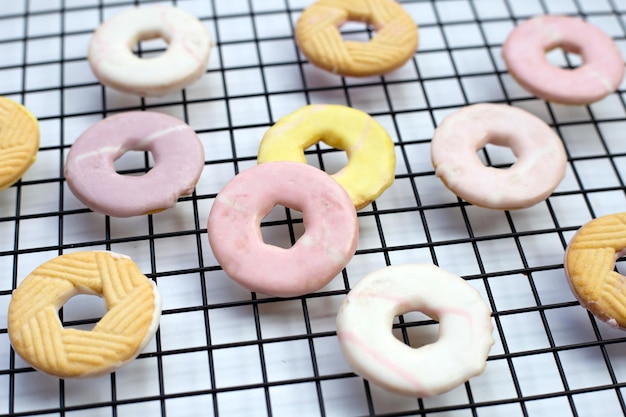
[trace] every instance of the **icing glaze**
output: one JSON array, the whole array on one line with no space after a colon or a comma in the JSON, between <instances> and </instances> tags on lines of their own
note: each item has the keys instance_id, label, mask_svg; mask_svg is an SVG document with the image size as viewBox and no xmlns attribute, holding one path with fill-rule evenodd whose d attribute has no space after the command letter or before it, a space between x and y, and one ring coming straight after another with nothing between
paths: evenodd
<instances>
[{"instance_id":1,"label":"icing glaze","mask_svg":"<svg viewBox=\"0 0 626 417\"><path fill-rule=\"evenodd\" d=\"M458 196L475 205L488 208L501 209L517 209L531 206L547 198L558 185L565 175L567 159L563 145L560 139L547 124L535 116L519 108L498 104L481 103L465 107L447 116L436 129L431 142L431 158L436 174L448 188ZM513 165L507 168L488 167L481 162L476 152L488 144L510 147L517 159Z\"/></svg>"},{"instance_id":2,"label":"icing glaze","mask_svg":"<svg viewBox=\"0 0 626 417\"><path fill-rule=\"evenodd\" d=\"M589 104L603 98L617 89L621 83L624 73L624 62L620 51L612 38L598 28L576 17L552 15L535 17L520 23L509 35L502 47L502 56L511 74L525 89L541 98L558 103L577 105ZM560 46L565 51L581 55L583 64L574 69L562 68L553 65L546 60L545 53Z\"/></svg>"},{"instance_id":3,"label":"icing glaze","mask_svg":"<svg viewBox=\"0 0 626 417\"><path fill-rule=\"evenodd\" d=\"M157 212L174 206L180 196L191 194L204 167L204 153L202 144L192 128L179 119L162 113L134 111L116 114L100 121L89 128L72 145L65 164L65 175L69 188L79 200L93 211L117 217L126 217ZM130 150L137 151L150 151L156 164L147 173L138 176L122 175L115 171L114 161Z\"/></svg>"},{"instance_id":4,"label":"icing glaze","mask_svg":"<svg viewBox=\"0 0 626 417\"><path fill-rule=\"evenodd\" d=\"M192 15L178 8L159 5L131 8L110 18L97 28L92 37L89 45L88 58L92 70L101 83L118 90L144 96L161 96L184 87L201 77L205 72L213 42L212 37L202 22ZM161 38L168 44L166 51L156 57L142 58L135 55L132 49L139 41Z\"/></svg>"},{"instance_id":5,"label":"icing glaze","mask_svg":"<svg viewBox=\"0 0 626 417\"><path fill-rule=\"evenodd\" d=\"M207 225L208 237L213 253L227 275L240 284L250 290L281 297L287 297L303 295L320 289L341 272L355 252L358 236L358 227L355 208L345 190L324 171L302 163L283 161L260 164L239 173L217 195L210 212ZM277 204L303 212L304 233L290 249L264 243L260 229L260 222Z\"/></svg>"},{"instance_id":6,"label":"icing glaze","mask_svg":"<svg viewBox=\"0 0 626 417\"><path fill-rule=\"evenodd\" d=\"M410 396L427 397L443 393L481 373L486 365L486 360L493 342L491 312L477 291L459 277L434 265L422 264L405 264L391 266L371 272L361 279L349 292L339 310L337 317L337 334L342 351L349 365L355 373L387 390ZM392 333L393 320L396 316L413 311L419 311L439 321L439 340L425 346L413 347L401 342Z\"/></svg>"},{"instance_id":7,"label":"icing glaze","mask_svg":"<svg viewBox=\"0 0 626 417\"><path fill-rule=\"evenodd\" d=\"M395 158L394 145L386 130L367 113L346 106L317 104L303 107L290 114L283 117L265 133L259 147L257 161L261 163L280 160L302 162L306 164L305 149L321 141L330 146L346 151L348 158L347 166L331 176L342 185L351 198L357 210L368 205L391 185L395 177Z\"/></svg>"}]
</instances>

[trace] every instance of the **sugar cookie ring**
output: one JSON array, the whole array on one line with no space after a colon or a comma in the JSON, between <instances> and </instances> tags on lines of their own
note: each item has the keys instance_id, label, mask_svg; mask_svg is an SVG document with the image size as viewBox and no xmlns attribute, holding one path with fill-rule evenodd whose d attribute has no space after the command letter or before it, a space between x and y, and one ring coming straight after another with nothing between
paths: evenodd
<instances>
[{"instance_id":1,"label":"sugar cookie ring","mask_svg":"<svg viewBox=\"0 0 626 417\"><path fill-rule=\"evenodd\" d=\"M422 264L406 264L387 267L370 273L361 279L350 292L340 307L337 318L337 334L342 351L352 370L364 378L390 391L412 396L427 397L445 392L481 373L486 365L488 354L494 342L492 335L491 311L482 299L479 293L458 276L432 265ZM397 316L412 311L419 311L439 321L439 339L434 343L416 348L406 345L395 337L392 332L393 319Z\"/></svg>"},{"instance_id":2,"label":"sugar cookie ring","mask_svg":"<svg viewBox=\"0 0 626 417\"><path fill-rule=\"evenodd\" d=\"M204 154L202 144L192 128L181 120L161 113L142 111L120 113L104 119L87 129L72 145L65 164L65 175L69 188L79 200L93 211L117 217L127 217L158 212L174 206L180 196L191 194L204 168ZM139 151L151 151L156 165L148 172L141 176L122 175L115 172L114 161L130 150Z\"/></svg>"},{"instance_id":3,"label":"sugar cookie ring","mask_svg":"<svg viewBox=\"0 0 626 417\"><path fill-rule=\"evenodd\" d=\"M130 258L115 253L103 251L91 251L66 254L53 259L41 265L28 275L13 293L8 312L8 332L12 345L20 356L38 370L62 378L97 376L111 372L132 360L142 351L157 329L161 313L161 301L156 285L144 276ZM76 294L89 294L104 297L107 312L91 331L63 327L58 315L58 309Z\"/></svg>"},{"instance_id":4,"label":"sugar cookie ring","mask_svg":"<svg viewBox=\"0 0 626 417\"><path fill-rule=\"evenodd\" d=\"M312 64L333 73L349 76L365 76L380 75L391 71L401 66L413 56L417 48L418 40L418 28L409 14L394 0L319 0L304 10L297 22L295 36L298 45ZM369 42L343 41L338 27L349 21L362 21L372 25L376 33Z\"/></svg>"},{"instance_id":5,"label":"sugar cookie ring","mask_svg":"<svg viewBox=\"0 0 626 417\"><path fill-rule=\"evenodd\" d=\"M390 186L395 177L395 157L393 141L383 127L365 112L341 105L308 105L282 118L266 132L259 146L257 161L262 162L286 160L306 163L305 149L321 141L333 147L345 150L348 156L348 163L344 168L331 176L343 186L350 196L357 210L368 205Z\"/></svg>"},{"instance_id":6,"label":"sugar cookie ring","mask_svg":"<svg viewBox=\"0 0 626 417\"><path fill-rule=\"evenodd\" d=\"M93 72L102 84L124 92L145 96L161 96L184 87L201 77L205 72L213 40L205 25L194 16L178 8L159 6L148 6L129 9L109 19L96 29L89 44L88 59ZM139 41L161 38L169 44L166 51L159 56L143 59L135 55L132 49Z\"/></svg>"},{"instance_id":7,"label":"sugar cookie ring","mask_svg":"<svg viewBox=\"0 0 626 417\"><path fill-rule=\"evenodd\" d=\"M461 198L477 206L498 209L516 209L529 207L547 198L558 185L565 175L567 159L563 145L560 139L547 124L535 116L521 109L506 105L484 103L468 106L447 116L436 129L431 144L431 158L436 174L449 189ZM512 166L506 169L485 166L475 153L489 143L510 148L518 159Z\"/></svg>"},{"instance_id":8,"label":"sugar cookie ring","mask_svg":"<svg viewBox=\"0 0 626 417\"><path fill-rule=\"evenodd\" d=\"M512 76L528 91L541 98L563 104L581 105L591 103L603 98L617 89L621 83L624 73L624 60L614 40L598 28L578 18L566 16L540 16L528 20L520 24L510 34L502 47L502 56ZM565 51L582 55L583 64L575 69L560 68L551 64L546 60L545 53L560 46Z\"/></svg>"},{"instance_id":9,"label":"sugar cookie ring","mask_svg":"<svg viewBox=\"0 0 626 417\"><path fill-rule=\"evenodd\" d=\"M626 254L626 212L599 217L582 226L576 233L570 241L566 251L564 264L566 276L573 293L583 306L599 319L606 322L611 326L626 329L626 295L624 291L624 282L626 278L614 270L616 260Z\"/></svg>"},{"instance_id":10,"label":"sugar cookie ring","mask_svg":"<svg viewBox=\"0 0 626 417\"><path fill-rule=\"evenodd\" d=\"M207 225L209 242L216 258L228 276L250 290L281 297L300 296L320 289L335 277L347 264L355 252L358 236L358 226L354 207L344 189L323 171L309 165L293 162L270 162L249 168L235 176L218 194L210 212ZM261 221L276 204L302 211L305 231L292 247L287 249L264 243L259 226Z\"/></svg>"},{"instance_id":11,"label":"sugar cookie ring","mask_svg":"<svg viewBox=\"0 0 626 417\"><path fill-rule=\"evenodd\" d=\"M40 134L37 119L23 106L6 97L0 97L0 190L6 189L17 181L35 161L39 145Z\"/></svg>"}]
</instances>

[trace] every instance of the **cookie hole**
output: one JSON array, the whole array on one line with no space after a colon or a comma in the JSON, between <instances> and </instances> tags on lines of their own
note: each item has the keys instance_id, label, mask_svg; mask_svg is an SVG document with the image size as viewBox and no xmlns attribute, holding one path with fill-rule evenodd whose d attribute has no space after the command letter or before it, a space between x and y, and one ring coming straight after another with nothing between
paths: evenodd
<instances>
[{"instance_id":1,"label":"cookie hole","mask_svg":"<svg viewBox=\"0 0 626 417\"><path fill-rule=\"evenodd\" d=\"M482 163L486 166L501 168L508 168L516 162L517 158L510 147L491 144L487 144L485 147L477 152L478 157Z\"/></svg>"},{"instance_id":2,"label":"cookie hole","mask_svg":"<svg viewBox=\"0 0 626 417\"><path fill-rule=\"evenodd\" d=\"M410 312L402 315L402 320L399 316L394 319L393 334L398 340L411 346L415 348L434 343L439 339L439 323L435 321L427 315L420 312Z\"/></svg>"},{"instance_id":3,"label":"cookie hole","mask_svg":"<svg viewBox=\"0 0 626 417\"><path fill-rule=\"evenodd\" d=\"M143 58L153 58L163 54L169 46L169 44L167 40L159 34L149 33L151 34L144 34L140 36L140 40L134 45L133 52L136 56Z\"/></svg>"},{"instance_id":4,"label":"cookie hole","mask_svg":"<svg viewBox=\"0 0 626 417\"><path fill-rule=\"evenodd\" d=\"M344 150L333 148L320 141L319 147L315 145L305 150L306 154L307 163L323 170L330 175L333 175L346 167L348 161L347 154Z\"/></svg>"},{"instance_id":5,"label":"cookie hole","mask_svg":"<svg viewBox=\"0 0 626 417\"><path fill-rule=\"evenodd\" d=\"M107 311L105 303L101 297L95 295L79 294L70 298L62 307L59 311L59 317L65 328L71 328L83 330L92 330L100 319L105 315Z\"/></svg>"},{"instance_id":6,"label":"cookie hole","mask_svg":"<svg viewBox=\"0 0 626 417\"><path fill-rule=\"evenodd\" d=\"M574 51L569 51L560 47L558 47L551 50L546 53L546 60L553 65L566 68L575 68L583 64L582 56L578 53Z\"/></svg>"},{"instance_id":7,"label":"cookie hole","mask_svg":"<svg viewBox=\"0 0 626 417\"><path fill-rule=\"evenodd\" d=\"M343 40L347 41L368 42L374 35L374 27L365 22L357 21L346 21L339 29L339 30Z\"/></svg>"},{"instance_id":8,"label":"cookie hole","mask_svg":"<svg viewBox=\"0 0 626 417\"><path fill-rule=\"evenodd\" d=\"M618 273L626 277L626 250L622 250L615 254L616 255L615 268Z\"/></svg>"},{"instance_id":9,"label":"cookie hole","mask_svg":"<svg viewBox=\"0 0 626 417\"><path fill-rule=\"evenodd\" d=\"M138 176L143 175L148 172L154 163L153 158L150 152L136 151L131 150L126 152L114 162L114 167L116 172L121 175L125 175Z\"/></svg>"},{"instance_id":10,"label":"cookie hole","mask_svg":"<svg viewBox=\"0 0 626 417\"><path fill-rule=\"evenodd\" d=\"M302 217L301 213L295 210L287 208L281 205L277 205L261 220L261 232L263 240L266 244L272 245L286 249L291 248L294 242L298 240L304 233L304 226L302 222ZM288 219L286 209L289 212L290 220Z\"/></svg>"}]
</instances>

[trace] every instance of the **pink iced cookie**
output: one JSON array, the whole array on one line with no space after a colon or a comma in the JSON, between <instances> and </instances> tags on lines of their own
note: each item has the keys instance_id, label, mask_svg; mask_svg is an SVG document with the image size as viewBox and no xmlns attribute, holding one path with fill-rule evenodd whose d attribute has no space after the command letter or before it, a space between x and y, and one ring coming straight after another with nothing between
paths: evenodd
<instances>
[{"instance_id":1,"label":"pink iced cookie","mask_svg":"<svg viewBox=\"0 0 626 417\"><path fill-rule=\"evenodd\" d=\"M322 170L306 164L286 162L268 162L248 169L235 176L217 195L208 219L208 237L214 255L228 276L250 290L281 297L300 296L320 289L335 277L347 264L355 252L358 236L358 225L354 205L343 187ZM260 228L260 223L276 204L302 211L305 232L292 247L287 249L264 243Z\"/></svg>"},{"instance_id":2,"label":"pink iced cookie","mask_svg":"<svg viewBox=\"0 0 626 417\"><path fill-rule=\"evenodd\" d=\"M430 397L447 391L481 373L485 367L488 354L494 342L492 335L491 311L478 292L461 278L434 265L424 264L407 264L387 267L370 273L361 279L349 293L340 308L337 317L337 335L345 358L353 371L368 380L390 391L417 397ZM411 347L398 340L392 333L393 320L396 316L417 310L439 321L439 339L434 343L418 347Z\"/></svg>"},{"instance_id":3,"label":"pink iced cookie","mask_svg":"<svg viewBox=\"0 0 626 417\"><path fill-rule=\"evenodd\" d=\"M72 145L65 164L65 176L70 189L78 199L93 211L117 217L126 217L157 212L172 207L180 196L192 193L204 166L204 153L202 144L192 128L177 118L162 113L137 111L121 113L104 119L87 129ZM150 151L155 161L154 167L145 174L140 176L122 175L116 172L113 162L126 152L131 151Z\"/></svg>"},{"instance_id":4,"label":"pink iced cookie","mask_svg":"<svg viewBox=\"0 0 626 417\"><path fill-rule=\"evenodd\" d=\"M582 105L591 103L603 98L618 89L624 74L624 62L620 51L611 37L598 28L578 18L566 16L540 16L528 20L520 24L510 34L502 47L502 56L512 76L528 91L541 98L563 104ZM545 53L560 46L565 51L581 55L584 64L574 69L561 68L551 64L546 60Z\"/></svg>"},{"instance_id":5,"label":"pink iced cookie","mask_svg":"<svg viewBox=\"0 0 626 417\"><path fill-rule=\"evenodd\" d=\"M144 96L161 96L184 87L202 76L205 72L213 40L205 25L195 17L178 8L159 6L145 6L127 10L109 19L96 29L90 42L88 54L89 62L94 73L101 83L118 90ZM166 51L158 56L144 59L135 55L132 50L139 41L161 38L169 44Z\"/></svg>"},{"instance_id":6,"label":"pink iced cookie","mask_svg":"<svg viewBox=\"0 0 626 417\"><path fill-rule=\"evenodd\" d=\"M563 145L560 139L547 124L535 116L521 109L507 105L483 103L465 107L447 116L436 129L431 142L431 158L436 174L450 190L463 199L477 206L498 209L516 209L529 207L547 198L558 185L565 175L567 159ZM511 167L504 169L485 166L478 157L477 151L489 144L509 147L518 159Z\"/></svg>"}]
</instances>

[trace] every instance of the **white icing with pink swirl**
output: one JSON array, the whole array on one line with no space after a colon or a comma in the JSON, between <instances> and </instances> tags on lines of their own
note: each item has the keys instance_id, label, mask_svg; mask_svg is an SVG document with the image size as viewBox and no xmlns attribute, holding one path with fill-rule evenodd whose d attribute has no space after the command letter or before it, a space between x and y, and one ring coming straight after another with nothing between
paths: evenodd
<instances>
[{"instance_id":1,"label":"white icing with pink swirl","mask_svg":"<svg viewBox=\"0 0 626 417\"><path fill-rule=\"evenodd\" d=\"M180 89L198 79L204 74L213 42L212 37L203 23L192 15L178 8L161 6L148 6L129 9L109 19L95 30L89 46L88 57L92 70L101 83L121 91L144 96L161 96L173 91ZM161 38L169 45L165 52L155 57L141 58L132 53L132 49L140 41Z\"/></svg>"},{"instance_id":2,"label":"white icing with pink swirl","mask_svg":"<svg viewBox=\"0 0 626 417\"><path fill-rule=\"evenodd\" d=\"M429 397L448 391L483 371L490 349L494 342L492 335L491 311L478 292L461 278L434 265L424 264L406 264L387 267L370 273L361 279L344 300L337 317L337 333L343 353L353 371L364 378L390 391L417 397ZM439 339L434 343L419 347L411 347L398 340L392 333L393 320L396 316L413 311L419 311L439 321Z\"/></svg>"}]
</instances>

